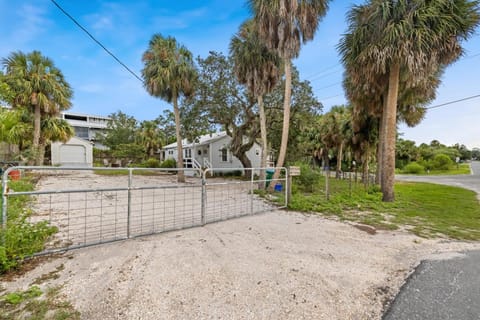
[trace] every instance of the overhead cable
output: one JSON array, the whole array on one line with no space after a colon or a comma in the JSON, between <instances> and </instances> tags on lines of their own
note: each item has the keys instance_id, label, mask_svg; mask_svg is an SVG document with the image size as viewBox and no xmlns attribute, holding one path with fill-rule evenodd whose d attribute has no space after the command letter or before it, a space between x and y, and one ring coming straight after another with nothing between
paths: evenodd
<instances>
[{"instance_id":1,"label":"overhead cable","mask_svg":"<svg viewBox=\"0 0 480 320\"><path fill-rule=\"evenodd\" d=\"M143 83L143 80L133 71L125 64L118 58L108 49L98 40L84 27L74 18L58 4L55 0L51 0L52 3L65 15L71 20L82 30L95 42L106 52L112 57L124 68L137 79Z\"/></svg>"}]
</instances>

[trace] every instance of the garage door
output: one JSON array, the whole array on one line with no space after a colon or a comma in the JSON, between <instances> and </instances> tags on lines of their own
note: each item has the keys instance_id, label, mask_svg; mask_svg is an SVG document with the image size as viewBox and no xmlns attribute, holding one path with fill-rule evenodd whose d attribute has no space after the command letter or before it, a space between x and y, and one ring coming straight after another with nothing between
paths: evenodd
<instances>
[{"instance_id":1,"label":"garage door","mask_svg":"<svg viewBox=\"0 0 480 320\"><path fill-rule=\"evenodd\" d=\"M80 145L61 145L60 148L60 163L65 164L69 163L70 164L84 164L87 162L86 159L86 150L84 146Z\"/></svg>"}]
</instances>

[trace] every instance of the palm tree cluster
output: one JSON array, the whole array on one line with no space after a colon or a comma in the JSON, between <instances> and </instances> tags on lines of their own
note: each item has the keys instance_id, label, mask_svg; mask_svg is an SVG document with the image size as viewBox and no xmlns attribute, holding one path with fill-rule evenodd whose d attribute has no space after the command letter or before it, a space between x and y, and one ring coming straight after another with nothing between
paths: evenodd
<instances>
[{"instance_id":1,"label":"palm tree cluster","mask_svg":"<svg viewBox=\"0 0 480 320\"><path fill-rule=\"evenodd\" d=\"M435 98L435 91L440 82L440 77L445 67L457 60L464 53L460 42L470 37L479 23L479 2L464 0L435 1L415 0L370 0L366 4L353 7L348 16L348 30L341 40L339 48L346 71L344 85L347 94L354 107L354 118L367 114L379 120L379 145L377 155L380 172L379 176L384 201L394 201L393 185L394 181L396 128L398 120L402 120L411 125L418 123L425 114L424 105Z\"/></svg>"},{"instance_id":2,"label":"palm tree cluster","mask_svg":"<svg viewBox=\"0 0 480 320\"><path fill-rule=\"evenodd\" d=\"M315 125L308 128L305 133L304 137L310 145L311 150L314 157L322 162L322 166L325 168L330 166L330 159L335 157L336 163L336 177L339 178L342 171L342 164L346 154L351 155L353 134L352 130L351 113L351 108L346 106L333 106L330 111L317 117Z\"/></svg>"},{"instance_id":3,"label":"palm tree cluster","mask_svg":"<svg viewBox=\"0 0 480 320\"><path fill-rule=\"evenodd\" d=\"M38 50L27 54L19 51L13 53L2 61L5 73L2 77L2 83L8 86L9 93L8 102L15 111L11 115L4 114L5 122L2 121L2 134L6 142L20 144L21 148L29 151L29 164L43 165L45 148L50 141L66 141L74 135L73 128L64 120L57 118L60 112L71 107L72 90L61 72L54 64L52 60L44 56ZM12 126L7 125L14 119L17 123ZM25 137L31 137L31 142L27 143Z\"/></svg>"},{"instance_id":4,"label":"palm tree cluster","mask_svg":"<svg viewBox=\"0 0 480 320\"><path fill-rule=\"evenodd\" d=\"M262 166L265 166L267 148L266 119L263 103L263 96L274 88L281 75L279 69L283 64L285 80L285 85L282 138L277 161L277 167L283 166L287 150L287 145L289 134L291 95L291 60L299 55L301 45L313 39L319 22L326 12L329 0L250 0L249 5L254 17L242 24L239 31L232 39L230 49L234 62L235 73L240 83L245 85L253 98L257 100L260 117L261 139L263 148L262 161ZM184 47L177 44L174 38L154 35L147 50L144 54L143 59L145 67L142 71L145 87L150 94L156 96L173 103L177 127L178 163L179 168L183 167L180 130L180 119L177 98L183 95L187 98L194 93L196 71L191 58L191 53ZM179 181L184 181L183 175L179 174ZM276 171L273 179L277 178L280 171Z\"/></svg>"},{"instance_id":5,"label":"palm tree cluster","mask_svg":"<svg viewBox=\"0 0 480 320\"><path fill-rule=\"evenodd\" d=\"M426 112L425 105L434 99L442 75L446 67L457 60L463 53L462 42L472 35L480 20L479 0L368 0L365 4L353 6L347 16L348 28L338 46L345 69L343 84L351 107L334 107L330 112L316 120L316 127L306 130L303 138L324 161L328 161L328 155L335 153L337 160L337 172L341 172L341 162L346 152L362 162L366 173L371 157L377 160L377 177L382 189L384 201L394 201L393 183L394 179L396 128L399 121L413 127L422 120ZM239 137L232 137L232 141L243 140L243 135L247 133L257 139L260 134L262 149L262 166L266 166L266 161L269 144L267 131L272 100L270 96L280 88L284 89L282 99L276 99L276 104L282 105L282 127L276 166L281 168L285 163L291 123L292 93L298 88L292 88L292 78L297 74L291 60L299 56L302 45L313 39L320 22L328 10L329 0L248 0L251 16L241 26L230 42L230 55L224 60L231 62L236 81L243 86L248 98L245 103L249 129L237 123ZM15 142L29 127L12 127L7 124L19 119L31 126L31 143L26 145L35 155L35 163L41 164L43 155L42 150L49 141L68 139L73 132L55 116L71 106L72 90L51 60L34 51L28 54L16 51L3 61L4 74L0 74L0 99L8 99L17 113L5 120L0 129L0 136ZM181 119L193 104L191 98L205 96L207 91L200 76L208 71L199 72L190 51L170 36L154 34L141 58L145 66L142 70L143 84L149 94L173 104L178 167L183 168L182 134L181 129L188 122ZM147 154L152 155L159 144L158 122L146 122L141 125L137 143L145 147ZM185 181L181 169L177 181ZM225 94L216 98L233 100ZM234 121L242 116L233 115ZM278 178L278 170L272 179Z\"/></svg>"}]
</instances>

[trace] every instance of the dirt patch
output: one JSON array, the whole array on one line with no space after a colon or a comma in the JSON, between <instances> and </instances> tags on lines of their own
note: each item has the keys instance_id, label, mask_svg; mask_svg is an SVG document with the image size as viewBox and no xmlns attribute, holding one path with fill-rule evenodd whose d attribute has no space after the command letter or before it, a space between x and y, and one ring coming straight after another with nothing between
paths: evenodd
<instances>
[{"instance_id":1,"label":"dirt patch","mask_svg":"<svg viewBox=\"0 0 480 320\"><path fill-rule=\"evenodd\" d=\"M45 285L63 285L62 291L81 314L82 319L332 319L379 319L385 305L397 291L414 266L430 254L479 248L478 244L422 239L402 231L391 232L378 230L374 236L347 224L298 213L277 211L212 224L195 228L77 250L70 252L72 258L64 257L46 263L13 282L1 283L9 290L25 289L34 279L58 270L58 278L47 279ZM58 269L63 263L63 270Z\"/></svg>"}]
</instances>

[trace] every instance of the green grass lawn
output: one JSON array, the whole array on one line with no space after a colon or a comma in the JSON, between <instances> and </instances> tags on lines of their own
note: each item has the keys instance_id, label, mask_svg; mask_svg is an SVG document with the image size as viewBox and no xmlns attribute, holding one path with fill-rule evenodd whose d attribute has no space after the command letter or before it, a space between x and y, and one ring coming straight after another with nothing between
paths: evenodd
<instances>
[{"instance_id":1,"label":"green grass lawn","mask_svg":"<svg viewBox=\"0 0 480 320\"><path fill-rule=\"evenodd\" d=\"M411 174L402 172L402 170L398 169L396 171L397 174L419 175L423 176L424 175L456 175L469 174L471 173L470 164L468 163L463 163L458 165L458 168L456 164L449 170L430 170L428 173L426 172L419 174Z\"/></svg>"},{"instance_id":2,"label":"green grass lawn","mask_svg":"<svg viewBox=\"0 0 480 320\"><path fill-rule=\"evenodd\" d=\"M480 205L474 192L460 188L426 183L399 182L395 186L396 201L392 203L385 203L380 200L382 196L377 187L371 187L367 190L360 184L352 184L352 190L350 195L349 182L331 179L330 184L331 188L330 199L326 200L323 181L319 182L312 193L306 193L299 190L293 194L289 208L293 210L313 212L328 216L334 215L343 220L354 221L370 225L380 229L396 229L400 227L404 227L417 235L424 237L446 237L465 240L480 240Z\"/></svg>"},{"instance_id":3,"label":"green grass lawn","mask_svg":"<svg viewBox=\"0 0 480 320\"><path fill-rule=\"evenodd\" d=\"M452 175L469 174L471 173L470 166L470 164L466 163L461 163L463 164L459 164L458 169L456 165L451 169L449 170L432 170L427 174L430 175Z\"/></svg>"}]
</instances>

